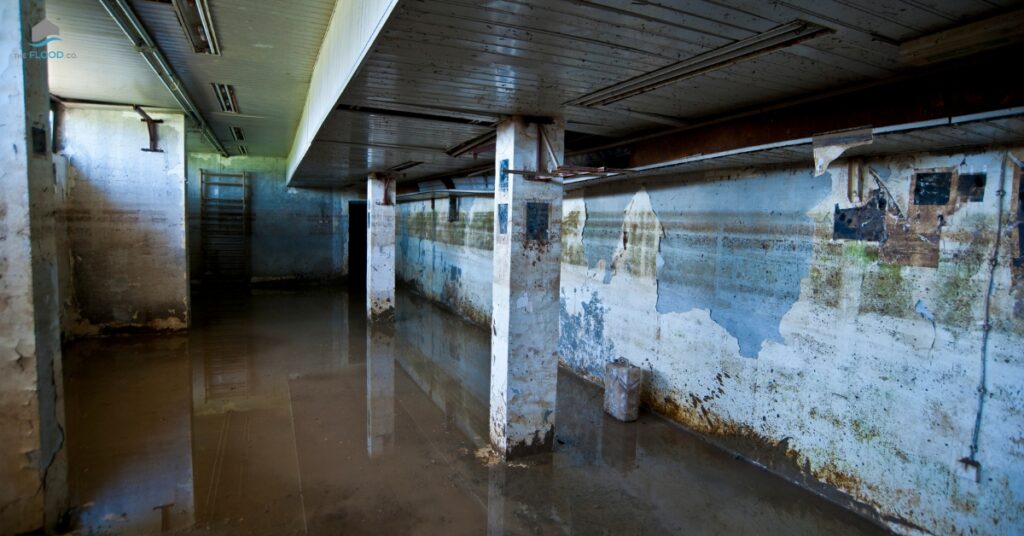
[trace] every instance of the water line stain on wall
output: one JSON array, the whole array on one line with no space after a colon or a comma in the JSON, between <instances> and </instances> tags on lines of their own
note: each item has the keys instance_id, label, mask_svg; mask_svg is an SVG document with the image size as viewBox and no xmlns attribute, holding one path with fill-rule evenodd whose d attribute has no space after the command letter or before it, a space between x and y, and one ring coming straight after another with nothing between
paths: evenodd
<instances>
[{"instance_id":1,"label":"water line stain on wall","mask_svg":"<svg viewBox=\"0 0 1024 536\"><path fill-rule=\"evenodd\" d=\"M665 228L665 238L661 246L664 263L658 273L658 312L663 314L703 308L738 341L743 357L756 357L764 341L783 342L779 329L780 321L800 296L801 281L809 272L813 246L814 223L806 213L825 198L830 188L828 179L801 172L776 174L770 178L751 177L697 184L688 187L685 195L667 189L652 196L654 210Z\"/></svg>"}]
</instances>

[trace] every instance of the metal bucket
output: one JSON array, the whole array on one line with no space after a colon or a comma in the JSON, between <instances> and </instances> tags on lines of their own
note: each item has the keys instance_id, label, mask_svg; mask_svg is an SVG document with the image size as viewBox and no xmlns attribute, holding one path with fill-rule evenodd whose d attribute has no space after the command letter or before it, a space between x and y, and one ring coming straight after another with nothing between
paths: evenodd
<instances>
[{"instance_id":1,"label":"metal bucket","mask_svg":"<svg viewBox=\"0 0 1024 536\"><path fill-rule=\"evenodd\" d=\"M607 413L619 420L628 422L637 420L638 415L642 378L642 369L631 364L622 357L607 364L605 370L604 382L605 384L604 409Z\"/></svg>"}]
</instances>

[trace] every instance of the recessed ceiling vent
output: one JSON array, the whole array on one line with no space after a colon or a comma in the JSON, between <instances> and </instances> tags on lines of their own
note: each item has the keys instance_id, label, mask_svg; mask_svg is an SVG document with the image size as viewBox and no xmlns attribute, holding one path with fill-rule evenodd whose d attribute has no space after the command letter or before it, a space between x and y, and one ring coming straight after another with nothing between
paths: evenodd
<instances>
[{"instance_id":1,"label":"recessed ceiling vent","mask_svg":"<svg viewBox=\"0 0 1024 536\"><path fill-rule=\"evenodd\" d=\"M813 38L832 33L831 29L809 22L797 20L756 35L644 74L569 101L567 105L590 107L605 105L660 88L678 81L697 76L753 59L777 50L797 44Z\"/></svg>"},{"instance_id":2,"label":"recessed ceiling vent","mask_svg":"<svg viewBox=\"0 0 1024 536\"><path fill-rule=\"evenodd\" d=\"M212 85L220 107L222 112L233 113L240 113L239 110L234 88L231 84L213 83Z\"/></svg>"},{"instance_id":3,"label":"recessed ceiling vent","mask_svg":"<svg viewBox=\"0 0 1024 536\"><path fill-rule=\"evenodd\" d=\"M244 131L239 127L230 127L230 132L234 141L241 142L245 140Z\"/></svg>"},{"instance_id":4,"label":"recessed ceiling vent","mask_svg":"<svg viewBox=\"0 0 1024 536\"><path fill-rule=\"evenodd\" d=\"M220 55L219 45L208 4L208 0L171 0L172 4L176 13L179 22L194 51L198 53Z\"/></svg>"},{"instance_id":5,"label":"recessed ceiling vent","mask_svg":"<svg viewBox=\"0 0 1024 536\"><path fill-rule=\"evenodd\" d=\"M237 147L239 155L247 155L249 154L246 146L244 145L238 145L238 147Z\"/></svg>"}]
</instances>

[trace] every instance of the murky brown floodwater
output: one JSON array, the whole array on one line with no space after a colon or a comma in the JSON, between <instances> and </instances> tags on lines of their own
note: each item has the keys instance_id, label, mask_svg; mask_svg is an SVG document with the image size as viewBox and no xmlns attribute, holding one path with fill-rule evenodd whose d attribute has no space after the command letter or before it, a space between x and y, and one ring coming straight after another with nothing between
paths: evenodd
<instances>
[{"instance_id":1,"label":"murky brown floodwater","mask_svg":"<svg viewBox=\"0 0 1024 536\"><path fill-rule=\"evenodd\" d=\"M415 297L400 293L396 334L366 330L361 299L336 288L288 292L255 292L251 295L196 297L194 327L189 335L131 336L75 342L66 351L68 431L73 495L79 504L82 533L347 534L518 534L522 533L631 534L855 534L879 532L874 526L786 482L710 446L660 418L643 413L637 423L623 424L602 415L601 391L563 372L558 381L557 446L553 454L501 466L477 459L477 451L486 446L489 369L489 334Z\"/></svg>"}]
</instances>

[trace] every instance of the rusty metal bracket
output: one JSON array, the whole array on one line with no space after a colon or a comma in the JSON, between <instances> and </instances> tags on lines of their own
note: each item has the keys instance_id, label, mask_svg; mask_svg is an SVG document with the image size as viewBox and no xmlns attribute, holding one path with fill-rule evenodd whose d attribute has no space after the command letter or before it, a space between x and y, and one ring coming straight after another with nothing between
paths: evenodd
<instances>
[{"instance_id":1,"label":"rusty metal bracket","mask_svg":"<svg viewBox=\"0 0 1024 536\"><path fill-rule=\"evenodd\" d=\"M549 161L547 167L549 168L553 165L555 169L561 168L562 164L559 160L548 138L544 124L537 123L539 141L546 150ZM542 160L540 151L538 148L538 168L542 167L539 165Z\"/></svg>"},{"instance_id":2,"label":"rusty metal bracket","mask_svg":"<svg viewBox=\"0 0 1024 536\"><path fill-rule=\"evenodd\" d=\"M133 109L142 119L140 120L146 123L149 137L149 147L140 149L145 152L165 152L158 148L158 139L157 124L163 123L163 120L154 120L139 106L134 104Z\"/></svg>"}]
</instances>

